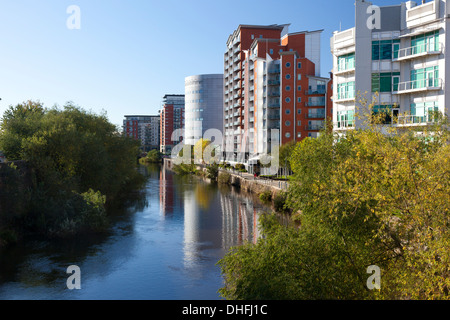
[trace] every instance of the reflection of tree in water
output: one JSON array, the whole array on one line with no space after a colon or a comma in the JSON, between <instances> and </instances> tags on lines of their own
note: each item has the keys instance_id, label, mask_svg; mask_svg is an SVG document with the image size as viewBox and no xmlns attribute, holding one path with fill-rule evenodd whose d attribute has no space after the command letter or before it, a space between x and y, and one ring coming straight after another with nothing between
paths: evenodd
<instances>
[{"instance_id":1,"label":"reflection of tree in water","mask_svg":"<svg viewBox=\"0 0 450 320\"><path fill-rule=\"evenodd\" d=\"M66 290L66 280L69 275L66 272L67 267L74 264L81 267L89 259L89 276L100 277L110 272L109 268L121 261L127 261L134 245L135 240L132 236L134 232L133 213L142 211L148 206L147 191L143 188L136 191L128 192L107 205L107 212L110 219L111 225L107 232L100 234L86 234L72 239L46 239L39 237L30 236L17 244L0 250L0 285L15 281L26 287L45 287ZM159 168L143 168L139 168L146 178L152 177ZM2 297L2 290L0 286L0 300ZM115 242L120 237L120 244Z\"/></svg>"},{"instance_id":2,"label":"reflection of tree in water","mask_svg":"<svg viewBox=\"0 0 450 320\"><path fill-rule=\"evenodd\" d=\"M195 191L195 198L200 208L206 210L210 207L211 202L215 196L217 192L217 189L213 187L209 184L202 183L198 183L196 186Z\"/></svg>"}]
</instances>

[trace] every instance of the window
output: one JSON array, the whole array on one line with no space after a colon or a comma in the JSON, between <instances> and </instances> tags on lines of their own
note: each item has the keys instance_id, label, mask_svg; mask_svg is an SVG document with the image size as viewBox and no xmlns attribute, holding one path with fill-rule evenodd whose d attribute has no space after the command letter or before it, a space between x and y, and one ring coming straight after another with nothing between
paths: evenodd
<instances>
[{"instance_id":1,"label":"window","mask_svg":"<svg viewBox=\"0 0 450 320\"><path fill-rule=\"evenodd\" d=\"M273 53L273 49L270 49L269 51L272 56Z\"/></svg>"},{"instance_id":2,"label":"window","mask_svg":"<svg viewBox=\"0 0 450 320\"><path fill-rule=\"evenodd\" d=\"M302 64L300 61L298 64L298 69L301 69L302 65Z\"/></svg>"},{"instance_id":3,"label":"window","mask_svg":"<svg viewBox=\"0 0 450 320\"><path fill-rule=\"evenodd\" d=\"M298 79L296 80L301 80L302 78L301 74L298 74Z\"/></svg>"},{"instance_id":4,"label":"window","mask_svg":"<svg viewBox=\"0 0 450 320\"><path fill-rule=\"evenodd\" d=\"M349 82L338 84L338 89L337 87L338 93L338 100L343 99L351 99L355 98L355 83L356 82L353 81Z\"/></svg>"},{"instance_id":5,"label":"window","mask_svg":"<svg viewBox=\"0 0 450 320\"><path fill-rule=\"evenodd\" d=\"M411 104L410 108L410 112L413 117L412 118L412 122L414 123L431 122L433 121L433 112L439 111L438 110L438 102L425 102L423 103L415 103Z\"/></svg>"},{"instance_id":6,"label":"window","mask_svg":"<svg viewBox=\"0 0 450 320\"><path fill-rule=\"evenodd\" d=\"M377 121L381 121L381 124L390 124L392 121L392 112L393 105L374 105L372 109L372 116L373 116L377 115L378 117Z\"/></svg>"},{"instance_id":7,"label":"window","mask_svg":"<svg viewBox=\"0 0 450 320\"><path fill-rule=\"evenodd\" d=\"M290 86L286 86L285 89L286 91L290 91Z\"/></svg>"},{"instance_id":8,"label":"window","mask_svg":"<svg viewBox=\"0 0 450 320\"><path fill-rule=\"evenodd\" d=\"M372 92L385 92L398 91L398 86L400 73L381 73L379 74L372 74Z\"/></svg>"},{"instance_id":9,"label":"window","mask_svg":"<svg viewBox=\"0 0 450 320\"><path fill-rule=\"evenodd\" d=\"M395 46L395 44L399 44L401 40L384 40L380 41L372 41L372 60L376 61L377 60L385 60L392 59L393 55L394 57L398 56L398 52L399 46ZM395 53L394 50L398 50Z\"/></svg>"},{"instance_id":10,"label":"window","mask_svg":"<svg viewBox=\"0 0 450 320\"><path fill-rule=\"evenodd\" d=\"M416 36L413 36L411 39L412 54L417 54L425 52L434 51L438 51L439 49L439 30L438 30L424 34Z\"/></svg>"},{"instance_id":11,"label":"window","mask_svg":"<svg viewBox=\"0 0 450 320\"><path fill-rule=\"evenodd\" d=\"M349 54L341 56L338 57L338 71L350 70L355 68L355 53L350 53L352 54Z\"/></svg>"},{"instance_id":12,"label":"window","mask_svg":"<svg viewBox=\"0 0 450 320\"><path fill-rule=\"evenodd\" d=\"M284 65L288 68L291 66L290 62L288 62Z\"/></svg>"},{"instance_id":13,"label":"window","mask_svg":"<svg viewBox=\"0 0 450 320\"><path fill-rule=\"evenodd\" d=\"M346 111L338 111L337 114L337 128L352 127L354 126L354 110L348 110Z\"/></svg>"},{"instance_id":14,"label":"window","mask_svg":"<svg viewBox=\"0 0 450 320\"><path fill-rule=\"evenodd\" d=\"M439 67L437 66L433 66L435 67L423 68L419 69L411 70L411 89L421 88L428 87L435 87L439 86Z\"/></svg>"},{"instance_id":15,"label":"window","mask_svg":"<svg viewBox=\"0 0 450 320\"><path fill-rule=\"evenodd\" d=\"M290 114L290 109L286 109L285 112L286 114Z\"/></svg>"},{"instance_id":16,"label":"window","mask_svg":"<svg viewBox=\"0 0 450 320\"><path fill-rule=\"evenodd\" d=\"M285 100L288 104L291 100L288 96Z\"/></svg>"},{"instance_id":17,"label":"window","mask_svg":"<svg viewBox=\"0 0 450 320\"><path fill-rule=\"evenodd\" d=\"M284 77L289 80L291 77L291 76L292 75L288 74Z\"/></svg>"},{"instance_id":18,"label":"window","mask_svg":"<svg viewBox=\"0 0 450 320\"><path fill-rule=\"evenodd\" d=\"M297 114L301 114L301 109L297 109Z\"/></svg>"},{"instance_id":19,"label":"window","mask_svg":"<svg viewBox=\"0 0 450 320\"><path fill-rule=\"evenodd\" d=\"M298 132L297 134L297 138L301 138L301 132Z\"/></svg>"},{"instance_id":20,"label":"window","mask_svg":"<svg viewBox=\"0 0 450 320\"><path fill-rule=\"evenodd\" d=\"M298 86L297 90L300 91L301 91L302 87L301 89L301 86Z\"/></svg>"},{"instance_id":21,"label":"window","mask_svg":"<svg viewBox=\"0 0 450 320\"><path fill-rule=\"evenodd\" d=\"M290 121L286 121L285 124L285 126L290 126L291 125Z\"/></svg>"},{"instance_id":22,"label":"window","mask_svg":"<svg viewBox=\"0 0 450 320\"><path fill-rule=\"evenodd\" d=\"M301 120L298 120L297 122L297 126L301 126Z\"/></svg>"},{"instance_id":23,"label":"window","mask_svg":"<svg viewBox=\"0 0 450 320\"><path fill-rule=\"evenodd\" d=\"M252 41L254 39L254 35L252 33L251 37Z\"/></svg>"},{"instance_id":24,"label":"window","mask_svg":"<svg viewBox=\"0 0 450 320\"><path fill-rule=\"evenodd\" d=\"M301 97L298 97L298 103L299 103L303 102L301 101Z\"/></svg>"},{"instance_id":25,"label":"window","mask_svg":"<svg viewBox=\"0 0 450 320\"><path fill-rule=\"evenodd\" d=\"M291 135L288 131L285 135L286 138L290 138Z\"/></svg>"}]
</instances>

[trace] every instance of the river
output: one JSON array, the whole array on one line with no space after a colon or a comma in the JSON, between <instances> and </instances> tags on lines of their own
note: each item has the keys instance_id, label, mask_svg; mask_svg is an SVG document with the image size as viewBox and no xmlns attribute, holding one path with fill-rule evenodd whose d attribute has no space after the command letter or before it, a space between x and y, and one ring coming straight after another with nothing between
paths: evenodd
<instances>
[{"instance_id":1,"label":"river","mask_svg":"<svg viewBox=\"0 0 450 320\"><path fill-rule=\"evenodd\" d=\"M180 177L160 166L141 166L140 169L148 178L145 188L125 205L110 211L112 223L109 232L101 235L80 237L69 240L53 240L34 238L27 239L20 244L0 250L0 299L20 299L109 300L113 299L124 300L212 300L221 299L217 291L223 284L220 268L216 263L223 257L229 248L250 241L255 242L259 235L257 221L260 214L269 210L256 199L230 187L209 184L195 177ZM67 268L73 264L80 268L81 289L69 290L66 283L71 274L67 274Z\"/></svg>"}]
</instances>

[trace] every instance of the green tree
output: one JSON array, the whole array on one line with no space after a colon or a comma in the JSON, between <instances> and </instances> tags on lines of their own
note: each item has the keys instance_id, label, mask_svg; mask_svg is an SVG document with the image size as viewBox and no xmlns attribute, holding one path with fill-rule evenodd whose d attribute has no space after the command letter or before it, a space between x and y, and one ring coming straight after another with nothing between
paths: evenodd
<instances>
[{"instance_id":1,"label":"green tree","mask_svg":"<svg viewBox=\"0 0 450 320\"><path fill-rule=\"evenodd\" d=\"M8 108L0 122L0 146L9 160L25 160L33 173L30 201L27 207L24 222L30 227L46 233L58 234L72 226L74 230L87 230L79 220L82 216L87 222L92 215L82 213L90 211L84 205L95 211L91 204L84 195L93 193L105 196L105 203L119 197L123 191L134 188L143 180L136 169L136 163L139 152L139 144L133 140L122 136L108 120L105 114L98 115L84 110L70 103L66 104L63 109L55 108L45 109L40 103L31 101ZM97 218L103 219L105 215L95 214ZM99 226L106 225L97 221L94 225Z\"/></svg>"},{"instance_id":2,"label":"green tree","mask_svg":"<svg viewBox=\"0 0 450 320\"><path fill-rule=\"evenodd\" d=\"M315 139L307 138L297 145L292 155L291 164L294 174L286 200L287 206L300 214L300 227L283 227L272 219L263 218L262 225L264 235L256 244L235 248L220 262L226 283L220 292L227 299L448 299L450 286L450 228L450 172L448 168L450 153L448 123L445 118L442 123L418 130L393 127L386 135L375 116L370 116L364 130L349 130L344 136L325 132ZM367 287L367 267L373 265L381 267L381 290L370 291ZM386 115L380 115L380 121L385 121Z\"/></svg>"}]
</instances>

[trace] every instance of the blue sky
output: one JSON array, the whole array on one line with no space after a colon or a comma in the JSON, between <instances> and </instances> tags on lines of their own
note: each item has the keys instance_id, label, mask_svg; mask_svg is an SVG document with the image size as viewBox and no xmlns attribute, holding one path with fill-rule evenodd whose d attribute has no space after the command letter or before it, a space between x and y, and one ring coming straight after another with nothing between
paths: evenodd
<instances>
[{"instance_id":1,"label":"blue sky","mask_svg":"<svg viewBox=\"0 0 450 320\"><path fill-rule=\"evenodd\" d=\"M46 107L59 106L71 101L85 109L98 113L105 111L111 122L121 126L124 114L157 114L163 96L167 93L184 94L184 77L198 74L223 73L223 56L228 36L241 24L279 24L290 23L290 32L324 29L322 36L322 75L326 76L332 67L329 40L333 31L354 27L354 0L271 1L265 0L208 0L158 0L39 0L0 0L0 102L0 115L10 106L28 100L41 101ZM81 30L69 30L65 23L70 16L66 11L70 5L78 5L81 13ZM401 3L394 0L379 0L372 3L381 6Z\"/></svg>"}]
</instances>

